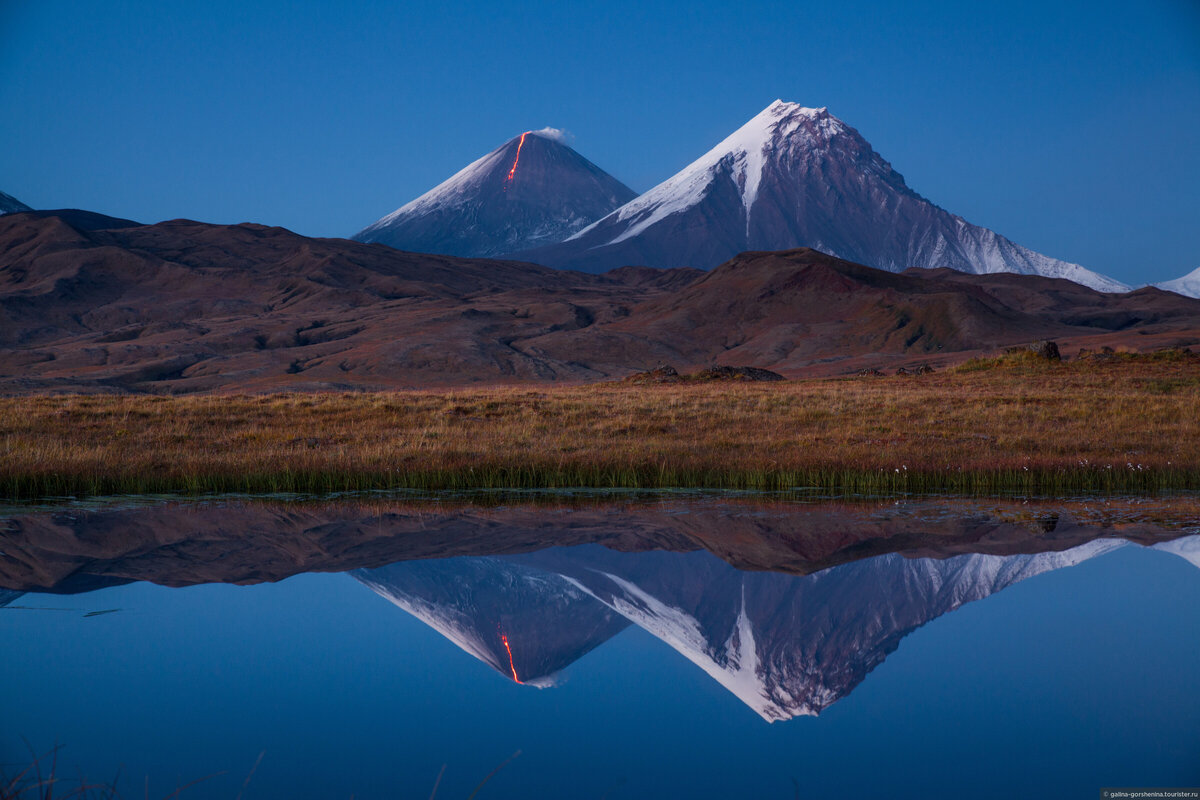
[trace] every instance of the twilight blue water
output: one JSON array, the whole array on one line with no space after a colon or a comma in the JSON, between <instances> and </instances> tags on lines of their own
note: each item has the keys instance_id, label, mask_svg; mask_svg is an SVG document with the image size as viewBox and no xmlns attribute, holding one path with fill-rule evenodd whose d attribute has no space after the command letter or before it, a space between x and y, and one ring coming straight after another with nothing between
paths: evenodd
<instances>
[{"instance_id":1,"label":"twilight blue water","mask_svg":"<svg viewBox=\"0 0 1200 800\"><path fill-rule=\"evenodd\" d=\"M1100 539L1062 553L922 559L880 555L804 576L738 571L709 553L619 553L591 544L513 556L434 559L342 574L310 574L252 587L206 585L175 589L137 583L76 595L24 594L0 611L0 761L13 766L58 743L60 775L118 781L125 795L164 797L180 785L213 775L181 793L184 798L235 798L262 752L243 797L427 798L444 763L438 798L462 798L511 753L522 752L485 785L479 798L822 797L1096 797L1101 786L1200 784L1200 569L1181 554Z\"/></svg>"}]
</instances>

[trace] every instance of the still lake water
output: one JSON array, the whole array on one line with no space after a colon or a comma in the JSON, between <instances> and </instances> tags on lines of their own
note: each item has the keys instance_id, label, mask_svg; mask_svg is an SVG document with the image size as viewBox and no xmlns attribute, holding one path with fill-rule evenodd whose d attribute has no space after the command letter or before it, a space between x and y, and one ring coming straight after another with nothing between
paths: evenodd
<instances>
[{"instance_id":1,"label":"still lake water","mask_svg":"<svg viewBox=\"0 0 1200 800\"><path fill-rule=\"evenodd\" d=\"M1200 516L1195 498L1161 500L818 502L727 495L487 502L412 500L133 502L5 510L0 517L0 762L9 776L57 744L59 778L117 782L125 796L165 797L187 782L182 798L428 798L445 764L436 797L465 798L500 764L478 798L954 798L1095 798L1103 787L1200 785Z\"/></svg>"}]
</instances>

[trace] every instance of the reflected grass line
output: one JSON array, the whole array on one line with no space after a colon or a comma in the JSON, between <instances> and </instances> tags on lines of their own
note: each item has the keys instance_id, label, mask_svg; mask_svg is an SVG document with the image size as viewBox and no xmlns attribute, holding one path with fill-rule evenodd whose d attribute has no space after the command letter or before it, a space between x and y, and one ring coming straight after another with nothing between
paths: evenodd
<instances>
[{"instance_id":1,"label":"reflected grass line","mask_svg":"<svg viewBox=\"0 0 1200 800\"><path fill-rule=\"evenodd\" d=\"M5 479L5 492L10 499L128 495L298 494L322 495L393 490L436 492L541 489L618 489L641 490L696 489L773 492L819 492L835 495L883 496L913 494L1076 496L1100 494L1145 495L1200 489L1200 469L1112 469L1108 468L961 470L950 471L821 469L790 471L667 470L634 466L615 469L506 467L484 470L437 470L387 473L284 470L277 473L186 475L14 475Z\"/></svg>"},{"instance_id":2,"label":"reflected grass line","mask_svg":"<svg viewBox=\"0 0 1200 800\"><path fill-rule=\"evenodd\" d=\"M518 749L496 767L487 775L486 775L468 796L467 800L473 800L479 793L482 788L498 773L511 762L522 754L522 751Z\"/></svg>"}]
</instances>

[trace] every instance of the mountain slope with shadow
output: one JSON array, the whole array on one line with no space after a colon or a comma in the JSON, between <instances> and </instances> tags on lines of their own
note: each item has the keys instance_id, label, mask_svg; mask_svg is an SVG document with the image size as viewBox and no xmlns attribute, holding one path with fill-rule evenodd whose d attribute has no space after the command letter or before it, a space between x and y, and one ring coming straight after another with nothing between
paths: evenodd
<instances>
[{"instance_id":1,"label":"mountain slope with shadow","mask_svg":"<svg viewBox=\"0 0 1200 800\"><path fill-rule=\"evenodd\" d=\"M419 254L339 239L315 239L260 225L212 225L184 220L147 225L74 211L17 213L0 217L0 391L169 392L378 389L611 380L668 363L686 370L717 365L764 367L790 376L850 374L865 365L940 364L1051 336L1068 348L1124 345L1138 350L1200 341L1200 301L1151 288L1124 294L1101 293L1062 279L1010 274L970 275L949 270L913 270L897 275L806 250L743 253L710 272L625 268L598 275L561 271L526 263Z\"/></svg>"}]
</instances>

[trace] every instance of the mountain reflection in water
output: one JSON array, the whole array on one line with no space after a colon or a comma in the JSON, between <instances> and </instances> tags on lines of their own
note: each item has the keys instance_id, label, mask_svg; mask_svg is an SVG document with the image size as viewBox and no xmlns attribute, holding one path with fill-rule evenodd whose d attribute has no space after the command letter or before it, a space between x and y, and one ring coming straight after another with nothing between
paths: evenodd
<instances>
[{"instance_id":1,"label":"mountain reflection in water","mask_svg":"<svg viewBox=\"0 0 1200 800\"><path fill-rule=\"evenodd\" d=\"M1194 671L1200 651L1200 496L1058 500L911 498L828 500L724 494L563 494L320 498L118 498L0 509L0 773L28 764L30 750L56 753L63 776L123 776L119 795L156 797L198 778L180 796L202 800L236 797L429 797L468 797L485 777L487 798L834 797L945 798L1094 797L1102 786L1196 785L1200 709Z\"/></svg>"},{"instance_id":2,"label":"mountain reflection in water","mask_svg":"<svg viewBox=\"0 0 1200 800\"><path fill-rule=\"evenodd\" d=\"M970 554L938 559L885 554L803 576L741 571L707 552L619 552L595 545L548 549L523 555L455 558L406 562L352 572L355 578L512 680L543 687L553 685L556 673L633 623L689 659L768 722L816 714L849 693L915 629L940 616L1033 576L1072 566L1132 543L1121 539L1097 539L1063 551L1005 556ZM1200 566L1200 536L1190 536L1153 545Z\"/></svg>"},{"instance_id":3,"label":"mountain reflection in water","mask_svg":"<svg viewBox=\"0 0 1200 800\"><path fill-rule=\"evenodd\" d=\"M1163 502L1113 499L1043 502L926 498L895 502L799 502L768 498L716 496L630 498L598 502L564 496L549 503L484 504L446 499L302 502L238 500L209 502L121 503L84 510L51 508L1 515L0 606L9 605L25 591L75 593L142 580L169 586L276 581L305 571L352 572L354 577L514 682L543 687L553 685L557 673L632 624L643 629L683 655L769 722L818 713L853 690L911 631L942 615L1036 575L1080 563L1120 547L1143 546L1167 550L1200 567L1200 504L1190 496Z\"/></svg>"}]
</instances>

